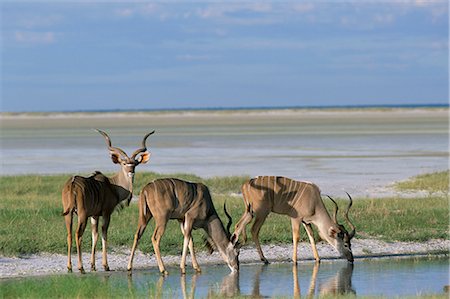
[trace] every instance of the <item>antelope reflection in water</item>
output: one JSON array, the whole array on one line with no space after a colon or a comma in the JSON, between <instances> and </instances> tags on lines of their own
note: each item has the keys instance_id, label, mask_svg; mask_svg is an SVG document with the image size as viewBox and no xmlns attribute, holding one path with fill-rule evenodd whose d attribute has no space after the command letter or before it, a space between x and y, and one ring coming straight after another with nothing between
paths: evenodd
<instances>
[{"instance_id":1,"label":"antelope reflection in water","mask_svg":"<svg viewBox=\"0 0 450 299\"><path fill-rule=\"evenodd\" d=\"M342 267L337 273L336 275L319 286L319 290L321 295L331 295L356 294L356 291L352 288L352 284L353 264L348 264Z\"/></svg>"},{"instance_id":2,"label":"antelope reflection in water","mask_svg":"<svg viewBox=\"0 0 450 299\"><path fill-rule=\"evenodd\" d=\"M295 298L300 298L303 290L303 296L307 298L312 298L317 295L357 294L352 287L353 264L347 263L340 268L332 278L322 280L319 278L319 263L315 263L312 269L308 289L302 290L300 286L299 275L311 270L302 266L292 266L292 283L286 281L285 286L292 286L292 296ZM241 284L243 277L249 277L242 272L233 272L223 277L221 283L210 283L208 293L200 296L202 297L206 295L208 298L227 297L233 297L237 296L241 297L264 298L278 295L273 293L265 294L261 287L265 285L265 281L275 276L278 272L272 270L272 265L259 265L251 269L255 269L251 279L251 289L245 290L241 290ZM156 283L154 291L151 297L156 298L165 298L167 295L175 297L182 296L182 298L195 298L198 278L207 274L194 273L191 277L190 284L186 283L187 275L180 275L180 293L172 289L173 285L167 290L164 289L164 285L168 278L162 275ZM132 276L129 276L129 286L131 292L133 288ZM245 272L245 265L242 270ZM277 294L283 296L286 294Z\"/></svg>"},{"instance_id":3,"label":"antelope reflection in water","mask_svg":"<svg viewBox=\"0 0 450 299\"><path fill-rule=\"evenodd\" d=\"M270 275L270 266L266 265L261 265L255 272L253 276L253 282L251 294L241 293L240 286L239 273L232 273L224 277L220 286L220 296L226 297L243 296L250 296L253 298L266 298L275 294L262 295L261 293L260 286L262 282L263 286L265 280L261 281L261 274L267 271ZM347 264L338 270L336 275L322 283L319 284L318 288L318 292L320 295L335 294L356 294L352 287L353 264ZM307 298L312 298L316 293L317 278L319 270L319 263L315 263L311 275L309 286L306 295ZM292 266L293 288L293 298L301 298L301 290L298 275L299 270L297 266ZM219 295L214 293L213 289L210 289L210 295Z\"/></svg>"}]
</instances>

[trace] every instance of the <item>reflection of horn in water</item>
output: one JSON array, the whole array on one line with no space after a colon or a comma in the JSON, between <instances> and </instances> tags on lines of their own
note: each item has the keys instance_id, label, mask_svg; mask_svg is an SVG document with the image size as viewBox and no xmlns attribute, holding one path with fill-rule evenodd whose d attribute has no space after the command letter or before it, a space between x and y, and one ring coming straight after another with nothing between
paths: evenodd
<instances>
[{"instance_id":1,"label":"reflection of horn in water","mask_svg":"<svg viewBox=\"0 0 450 299\"><path fill-rule=\"evenodd\" d=\"M182 290L183 298L183 299L190 298L194 298L195 296L196 282L198 275L198 273L196 273L192 276L190 293L189 297L187 296L186 287L186 275L181 275L180 280Z\"/></svg>"},{"instance_id":2,"label":"reflection of horn in water","mask_svg":"<svg viewBox=\"0 0 450 299\"><path fill-rule=\"evenodd\" d=\"M336 295L337 294L341 294L339 295L351 293L352 294L356 294L355 290L353 290L352 285L352 279L353 267L354 267L352 263L347 263L346 266L342 267L337 273L334 277L325 282L324 284L319 286L320 292L321 295L332 294Z\"/></svg>"},{"instance_id":3,"label":"reflection of horn in water","mask_svg":"<svg viewBox=\"0 0 450 299\"><path fill-rule=\"evenodd\" d=\"M221 284L220 289L220 295L226 297L232 297L239 296L240 294L239 276L239 272L232 272L224 277Z\"/></svg>"}]
</instances>

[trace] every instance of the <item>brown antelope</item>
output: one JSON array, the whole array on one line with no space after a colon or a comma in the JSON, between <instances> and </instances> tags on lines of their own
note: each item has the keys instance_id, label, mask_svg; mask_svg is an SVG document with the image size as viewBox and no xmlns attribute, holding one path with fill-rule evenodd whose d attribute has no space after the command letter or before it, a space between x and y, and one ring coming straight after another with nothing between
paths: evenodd
<instances>
[{"instance_id":1,"label":"brown antelope","mask_svg":"<svg viewBox=\"0 0 450 299\"><path fill-rule=\"evenodd\" d=\"M185 274L185 263L188 246L191 254L193 267L197 272L201 271L195 256L191 234L192 229L203 228L206 232L209 240L213 242L225 261L233 272L239 270L239 263L238 258L240 245L237 243L237 239L232 238L229 229L231 225L231 216L226 231L215 209L208 189L204 184L198 183L193 183L173 178L166 178L164 179L158 179L146 185L141 191L139 199L139 219L137 232L136 232L127 269L131 271L135 251L139 240L143 234L148 223L152 217L155 219L155 228L152 237L152 242L156 256L158 265L160 272L164 275L168 274L164 266L161 256L159 245L169 219L176 219L180 222L181 228L184 238L182 256L180 265L181 273Z\"/></svg>"},{"instance_id":2,"label":"brown antelope","mask_svg":"<svg viewBox=\"0 0 450 299\"><path fill-rule=\"evenodd\" d=\"M293 239L293 263L297 264L297 247L300 236L300 223L304 226L310 241L314 257L316 261L320 261L313 235L312 224L318 227L320 236L330 244L344 257L349 261L353 263L353 256L350 241L355 235L355 228L348 218L348 213L352 203L352 199L348 194L350 202L345 213L345 219L352 230L349 233L343 226L337 223L337 204L331 199L335 205L335 209L333 218L331 218L322 201L319 188L314 183L296 181L288 178L276 176L260 176L250 180L242 185L243 198L246 210L237 224L235 228L235 238L238 239L241 232L245 243L246 240L246 225L255 218L251 231L253 240L255 244L261 260L267 264L268 262L262 251L259 240L259 231L269 213L272 212L289 216L291 220Z\"/></svg>"},{"instance_id":3,"label":"brown antelope","mask_svg":"<svg viewBox=\"0 0 450 299\"><path fill-rule=\"evenodd\" d=\"M65 216L65 220L67 231L68 257L67 268L70 273L72 270L71 255L72 237L72 223L74 213L78 215L78 224L75 235L78 258L78 269L84 274L84 269L82 264L81 239L86 226L87 220L91 216L92 234L92 243L91 270L95 271L95 249L98 236L98 220L101 215L103 219L102 228L102 263L105 271L109 271L109 267L107 261L107 232L110 220L110 217L116 206L120 206L122 201L126 201L126 205L129 205L133 192L133 181L136 166L147 162L150 156L145 144L147 139L154 131L144 136L142 143L142 147L135 151L130 158L122 149L112 146L109 136L101 130L97 130L105 138L111 157L113 163L120 164L121 170L112 177L108 177L97 171L88 177L76 176L71 177L64 185L62 192L63 216Z\"/></svg>"}]
</instances>

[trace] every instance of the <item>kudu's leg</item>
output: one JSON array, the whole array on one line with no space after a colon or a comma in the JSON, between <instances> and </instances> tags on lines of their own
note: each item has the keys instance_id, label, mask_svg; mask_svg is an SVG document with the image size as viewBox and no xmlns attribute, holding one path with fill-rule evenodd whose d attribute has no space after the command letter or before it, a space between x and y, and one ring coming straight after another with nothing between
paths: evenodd
<instances>
[{"instance_id":1,"label":"kudu's leg","mask_svg":"<svg viewBox=\"0 0 450 299\"><path fill-rule=\"evenodd\" d=\"M83 215L78 215L78 224L76 232L76 243L78 258L78 268L81 273L85 273L82 262L82 255L81 246L82 236L86 227L87 218Z\"/></svg>"},{"instance_id":2,"label":"kudu's leg","mask_svg":"<svg viewBox=\"0 0 450 299\"><path fill-rule=\"evenodd\" d=\"M135 252L136 249L139 241L145 231L146 227L152 216L148 211L147 217L143 216L140 216L139 221L138 228L135 235L133 244L128 264L127 269L129 271L133 270L132 269L133 260Z\"/></svg>"},{"instance_id":3,"label":"kudu's leg","mask_svg":"<svg viewBox=\"0 0 450 299\"><path fill-rule=\"evenodd\" d=\"M188 247L190 242L192 242L192 236L191 236L193 220L187 215L185 216L184 225L183 224L184 228L182 231L184 236L183 248L181 260L180 264L181 274L185 274L185 264L187 252ZM192 252L191 255L192 257Z\"/></svg>"},{"instance_id":4,"label":"kudu's leg","mask_svg":"<svg viewBox=\"0 0 450 299\"><path fill-rule=\"evenodd\" d=\"M107 233L110 221L110 215L103 215L102 232L102 264L104 268L105 271L109 271L110 270L109 267L107 260Z\"/></svg>"},{"instance_id":5,"label":"kudu's leg","mask_svg":"<svg viewBox=\"0 0 450 299\"><path fill-rule=\"evenodd\" d=\"M260 257L261 261L262 261L266 264L269 264L268 260L264 257L259 240L259 233L262 226L268 214L269 213L266 213L262 215L256 215L254 223L251 229L252 237Z\"/></svg>"},{"instance_id":6,"label":"kudu's leg","mask_svg":"<svg viewBox=\"0 0 450 299\"><path fill-rule=\"evenodd\" d=\"M72 272L71 252L72 246L72 235L73 217L73 213L71 212L68 213L70 214L65 215L65 221L67 232L67 237L68 255L67 266L68 272Z\"/></svg>"},{"instance_id":7,"label":"kudu's leg","mask_svg":"<svg viewBox=\"0 0 450 299\"><path fill-rule=\"evenodd\" d=\"M161 218L156 219L158 218L155 217L155 228L154 232L152 236L152 242L154 249L159 269L161 274L165 275L169 274L168 273L165 269L161 256L160 249L159 247L161 238L164 233L168 219L165 217L161 219Z\"/></svg>"},{"instance_id":8,"label":"kudu's leg","mask_svg":"<svg viewBox=\"0 0 450 299\"><path fill-rule=\"evenodd\" d=\"M314 238L314 236L311 224L302 223L306 231L310 242L314 257L317 262L320 262L320 257L319 257L316 245Z\"/></svg>"},{"instance_id":9,"label":"kudu's leg","mask_svg":"<svg viewBox=\"0 0 450 299\"><path fill-rule=\"evenodd\" d=\"M197 261L195 254L192 236L189 241L189 246L188 244L190 254L191 256L193 268L199 273L201 272L201 270ZM181 231L184 237L185 234L184 225L181 221L180 225Z\"/></svg>"},{"instance_id":10,"label":"kudu's leg","mask_svg":"<svg viewBox=\"0 0 450 299\"><path fill-rule=\"evenodd\" d=\"M246 208L246 210L240 219L235 226L234 236L235 234L239 239L239 235L242 234L243 243L245 244L247 240L246 230L246 226L252 221L253 217L252 213L249 210L249 208Z\"/></svg>"},{"instance_id":11,"label":"kudu's leg","mask_svg":"<svg viewBox=\"0 0 450 299\"><path fill-rule=\"evenodd\" d=\"M95 262L96 244L97 244L98 236L98 217L91 217L91 221L92 239L92 243L91 262L91 271L96 271Z\"/></svg>"},{"instance_id":12,"label":"kudu's leg","mask_svg":"<svg viewBox=\"0 0 450 299\"><path fill-rule=\"evenodd\" d=\"M293 218L291 218L292 233L293 239L293 251L292 260L294 265L297 265L297 259L298 243L300 239L300 227L301 221L297 219Z\"/></svg>"}]
</instances>

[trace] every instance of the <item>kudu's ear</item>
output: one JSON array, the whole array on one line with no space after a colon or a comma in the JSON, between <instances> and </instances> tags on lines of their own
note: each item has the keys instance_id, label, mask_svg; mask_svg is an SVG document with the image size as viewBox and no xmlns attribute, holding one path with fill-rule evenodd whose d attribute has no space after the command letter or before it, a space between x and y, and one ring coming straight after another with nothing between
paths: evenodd
<instances>
[{"instance_id":1,"label":"kudu's ear","mask_svg":"<svg viewBox=\"0 0 450 299\"><path fill-rule=\"evenodd\" d=\"M144 164L148 162L150 158L150 154L151 155L149 152L145 152L141 154L140 154L138 158L135 160L140 164Z\"/></svg>"},{"instance_id":2,"label":"kudu's ear","mask_svg":"<svg viewBox=\"0 0 450 299\"><path fill-rule=\"evenodd\" d=\"M117 153L113 152L110 152L112 162L115 164L119 164L120 162L120 157Z\"/></svg>"},{"instance_id":3,"label":"kudu's ear","mask_svg":"<svg viewBox=\"0 0 450 299\"><path fill-rule=\"evenodd\" d=\"M335 228L331 226L328 231L329 236L333 238L336 238L338 233L338 230Z\"/></svg>"}]
</instances>

